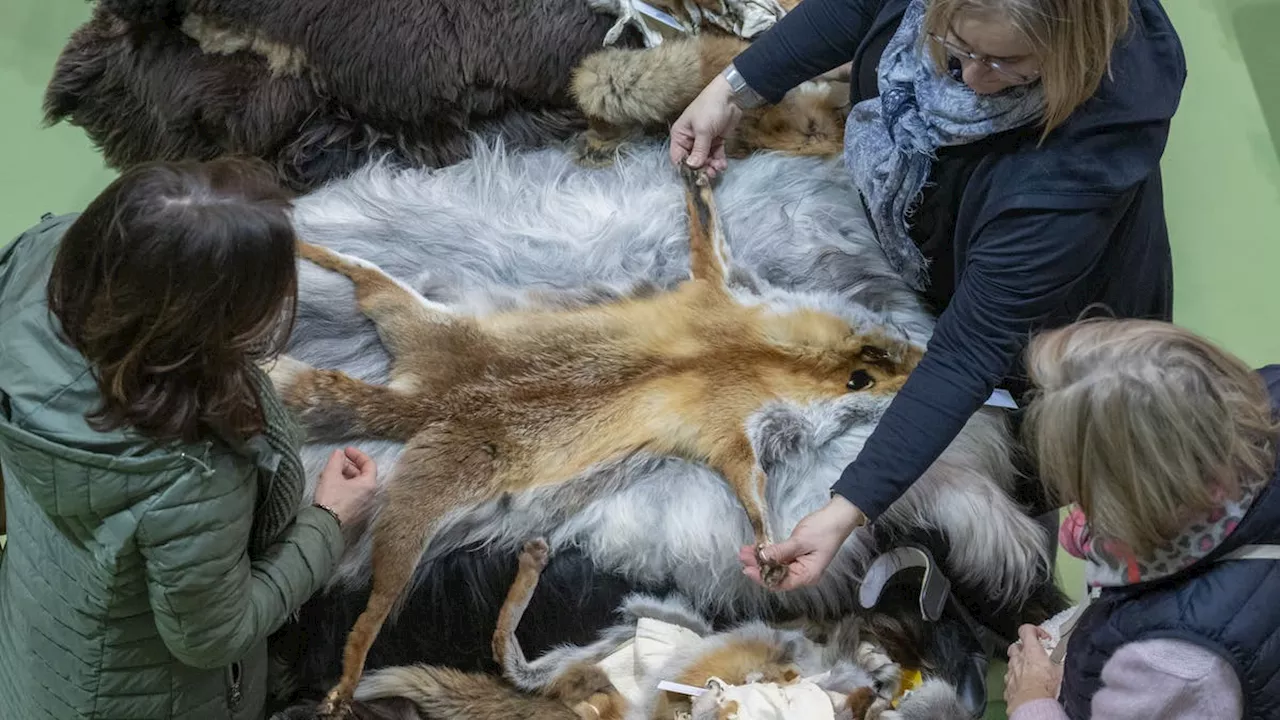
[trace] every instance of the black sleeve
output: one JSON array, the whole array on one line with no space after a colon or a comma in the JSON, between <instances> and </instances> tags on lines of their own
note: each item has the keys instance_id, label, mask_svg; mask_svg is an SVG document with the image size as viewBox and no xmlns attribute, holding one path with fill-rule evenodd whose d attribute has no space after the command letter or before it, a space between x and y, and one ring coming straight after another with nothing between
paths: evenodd
<instances>
[{"instance_id":1,"label":"black sleeve","mask_svg":"<svg viewBox=\"0 0 1280 720\"><path fill-rule=\"evenodd\" d=\"M734 59L734 64L748 85L771 103L776 103L792 88L851 60L859 44L869 31L884 0L804 0Z\"/></svg>"},{"instance_id":2,"label":"black sleeve","mask_svg":"<svg viewBox=\"0 0 1280 720\"><path fill-rule=\"evenodd\" d=\"M851 501L872 520L885 512L934 463L1013 366L1033 332L1046 317L1070 303L1073 293L1084 292L1080 281L1095 266L1123 210L1123 203L1090 210L1006 212L980 230L952 301L939 318L926 353L891 404L854 462L847 466L832 491Z\"/></svg>"}]
</instances>

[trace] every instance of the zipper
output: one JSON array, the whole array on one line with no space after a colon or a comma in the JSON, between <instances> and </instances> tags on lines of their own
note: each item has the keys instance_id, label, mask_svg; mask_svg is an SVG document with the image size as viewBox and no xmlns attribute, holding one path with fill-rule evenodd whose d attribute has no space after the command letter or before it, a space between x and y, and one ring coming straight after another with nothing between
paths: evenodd
<instances>
[{"instance_id":1,"label":"zipper","mask_svg":"<svg viewBox=\"0 0 1280 720\"><path fill-rule=\"evenodd\" d=\"M241 663L238 661L231 664L228 669L229 682L228 695L228 703L230 710L235 711L239 708L243 700L242 682L243 676Z\"/></svg>"}]
</instances>

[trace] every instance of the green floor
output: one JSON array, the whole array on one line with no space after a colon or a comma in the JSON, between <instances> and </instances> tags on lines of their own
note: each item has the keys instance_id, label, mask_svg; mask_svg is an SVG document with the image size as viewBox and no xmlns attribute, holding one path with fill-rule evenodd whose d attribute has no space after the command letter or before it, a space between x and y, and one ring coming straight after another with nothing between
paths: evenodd
<instances>
[{"instance_id":1,"label":"green floor","mask_svg":"<svg viewBox=\"0 0 1280 720\"><path fill-rule=\"evenodd\" d=\"M1165 5L1184 41L1190 76L1164 161L1166 203L1175 253L1176 321L1208 335L1256 365L1280 361L1280 151L1280 41L1280 0L1169 0ZM86 0L0 0L0 140L6 165L0 200L0 245L38 220L41 213L77 211L111 178L80 131L69 127L41 128L41 94L55 58L70 31L89 14ZM1063 588L1077 596L1082 585L1079 563L1064 557L1059 566ZM990 718L1004 718L1002 703L993 702ZM1000 678L1004 667L995 667L991 676ZM993 695L1001 693L996 680Z\"/></svg>"}]
</instances>

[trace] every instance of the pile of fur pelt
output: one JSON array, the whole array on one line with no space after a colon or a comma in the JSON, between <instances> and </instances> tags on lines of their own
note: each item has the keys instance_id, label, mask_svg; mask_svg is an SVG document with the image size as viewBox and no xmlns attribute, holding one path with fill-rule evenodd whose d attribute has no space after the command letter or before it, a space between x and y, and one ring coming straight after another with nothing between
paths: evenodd
<instances>
[{"instance_id":1,"label":"pile of fur pelt","mask_svg":"<svg viewBox=\"0 0 1280 720\"><path fill-rule=\"evenodd\" d=\"M751 620L721 631L680 597L628 596L621 605L617 621L584 646L562 645L530 662L515 634L549 557L545 540L535 538L521 550L516 576L500 611L492 646L503 676L419 663L383 668L367 676L358 687L350 715L358 720L479 720L521 718L548 720L696 720L789 718L809 720L970 720L972 716L951 684L935 678L912 679L875 644L864 639L857 619L847 619L823 628L801 622L799 627L781 627ZM316 703L304 701L275 713L272 720L311 720Z\"/></svg>"},{"instance_id":2,"label":"pile of fur pelt","mask_svg":"<svg viewBox=\"0 0 1280 720\"><path fill-rule=\"evenodd\" d=\"M894 586L871 612L858 604L858 586L875 554L909 541L931 549L967 613L1010 642L1020 622L1041 622L1066 606L1049 572L1043 530L1010 498L1015 473L1004 410L984 409L916 485L871 528L855 532L815 587L782 593L768 592L743 576L737 550L753 538L746 517L722 477L698 463L642 453L557 486L510 494L455 515L433 536L404 606L381 631L368 657L367 671L421 663L477 672L497 672L490 642L504 598L516 575L516 558L529 538L546 537L553 558L529 602L519 639L533 657L565 644L589 646L619 622L619 610L633 593L677 598L715 631L755 622L831 625L852 618L898 663L959 684L974 645L962 621L952 616L928 623L920 615L917 580ZM478 147L469 160L435 171L397 169L376 163L298 200L294 221L303 240L372 262L427 297L467 314L541 303L573 306L625 296L646 284L666 289L688 276L688 233L682 185L659 143L626 148L610 168L587 171L558 150L518 152ZM714 191L742 293L772 308L815 308L924 346L934 322L916 297L889 267L838 163L773 153L735 161ZM784 537L804 515L827 502L829 488L871 433L888 401L882 396L852 393L836 401L805 405L782 403L762 408L749 420L749 437L769 479L766 498L771 524ZM353 528L347 555L326 592L313 599L274 643L288 672L290 700L322 696L339 673L343 642L368 595L371 543L363 528ZM348 279L303 262L297 323L288 353L300 361L374 383L387 382L387 356L373 325L359 312ZM397 442L355 441L378 461L385 481L403 446ZM335 444L316 442L302 453L313 478Z\"/></svg>"},{"instance_id":3,"label":"pile of fur pelt","mask_svg":"<svg viewBox=\"0 0 1280 720\"><path fill-rule=\"evenodd\" d=\"M121 169L149 160L208 159L229 153L267 159L287 185L305 192L380 157L406 167L442 167L466 158L475 138L500 139L510 148L567 147L590 164L608 163L622 141L663 129L747 41L712 25L698 34L649 48L633 26L614 38L609 34L618 17L596 0L144 0L98 0L90 20L75 31L59 57L45 92L44 109L48 123L67 122L83 128L111 168ZM761 146L799 154L829 155L839 151L848 92L824 84L800 89L778 106L750 112L730 145L737 155ZM654 0L653 5L675 12L684 2ZM718 6L723 0L699 0L698 4Z\"/></svg>"}]
</instances>

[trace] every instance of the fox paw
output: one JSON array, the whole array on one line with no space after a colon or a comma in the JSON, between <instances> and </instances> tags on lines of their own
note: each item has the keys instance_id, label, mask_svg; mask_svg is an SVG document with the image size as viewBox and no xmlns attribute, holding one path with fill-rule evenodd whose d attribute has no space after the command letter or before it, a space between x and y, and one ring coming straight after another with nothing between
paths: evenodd
<instances>
[{"instance_id":1,"label":"fox paw","mask_svg":"<svg viewBox=\"0 0 1280 720\"><path fill-rule=\"evenodd\" d=\"M859 644L855 659L856 664L874 679L878 694L884 698L892 698L898 695L902 682L902 668L888 656L879 646L864 641Z\"/></svg>"},{"instance_id":2,"label":"fox paw","mask_svg":"<svg viewBox=\"0 0 1280 720\"><path fill-rule=\"evenodd\" d=\"M273 360L264 362L259 365L267 374L277 392L282 393L297 382L298 378L313 368L309 365L288 355L281 355Z\"/></svg>"},{"instance_id":3,"label":"fox paw","mask_svg":"<svg viewBox=\"0 0 1280 720\"><path fill-rule=\"evenodd\" d=\"M755 547L756 560L760 569L761 579L765 586L771 589L778 587L787 576L788 572L787 566L774 560L770 560L764 557L763 552L765 545L760 544Z\"/></svg>"},{"instance_id":4,"label":"fox paw","mask_svg":"<svg viewBox=\"0 0 1280 720\"><path fill-rule=\"evenodd\" d=\"M539 571L546 567L549 555L549 547L544 538L536 538L525 543L520 556L520 560L521 564L531 567Z\"/></svg>"}]
</instances>

